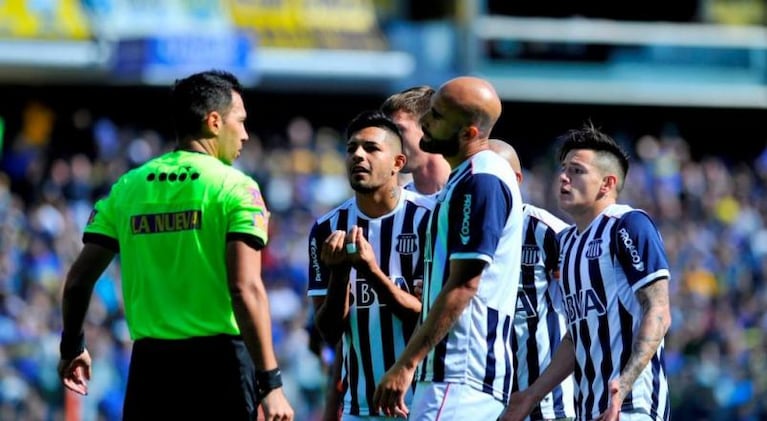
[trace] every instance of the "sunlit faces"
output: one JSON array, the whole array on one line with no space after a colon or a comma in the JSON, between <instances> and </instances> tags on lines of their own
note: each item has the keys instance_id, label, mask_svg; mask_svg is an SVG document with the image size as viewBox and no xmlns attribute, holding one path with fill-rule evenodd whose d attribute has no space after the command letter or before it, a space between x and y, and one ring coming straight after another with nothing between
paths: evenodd
<instances>
[{"instance_id":1,"label":"sunlit faces","mask_svg":"<svg viewBox=\"0 0 767 421\"><path fill-rule=\"evenodd\" d=\"M561 168L559 177L560 187L558 196L560 208L572 215L576 215L589 211L599 197L604 178L602 173L598 167L594 165L596 156L595 152L591 150L580 150L576 149L567 153L561 164Z\"/></svg>"},{"instance_id":2,"label":"sunlit faces","mask_svg":"<svg viewBox=\"0 0 767 421\"><path fill-rule=\"evenodd\" d=\"M240 94L236 92L232 92L232 105L229 111L224 114L220 115L221 121L218 133L218 158L223 162L229 165L239 156L244 142L248 140L248 134L244 124L247 116L242 98Z\"/></svg>"},{"instance_id":3,"label":"sunlit faces","mask_svg":"<svg viewBox=\"0 0 767 421\"><path fill-rule=\"evenodd\" d=\"M456 156L459 152L460 144L460 136L462 127L460 123L460 119L450 116L447 112L448 108L443 103L438 95L433 98L431 109L421 118L421 124L423 135L419 145L420 149L426 152L433 153L438 153L446 157Z\"/></svg>"},{"instance_id":4,"label":"sunlit faces","mask_svg":"<svg viewBox=\"0 0 767 421\"><path fill-rule=\"evenodd\" d=\"M357 192L362 193L372 192L390 184L396 185L396 175L405 163L405 156L399 152L399 148L395 148L395 142L398 146L399 139L393 134L383 128L373 127L367 127L358 131L347 141L346 150L346 161L348 174L351 187Z\"/></svg>"},{"instance_id":5,"label":"sunlit faces","mask_svg":"<svg viewBox=\"0 0 767 421\"><path fill-rule=\"evenodd\" d=\"M427 157L418 145L423 136L423 132L418 118L413 114L409 112L399 110L394 112L391 117L392 120L399 128L403 138L403 152L407 158L407 162L405 166L401 171L404 173L410 173L415 169L421 167L427 159Z\"/></svg>"}]
</instances>

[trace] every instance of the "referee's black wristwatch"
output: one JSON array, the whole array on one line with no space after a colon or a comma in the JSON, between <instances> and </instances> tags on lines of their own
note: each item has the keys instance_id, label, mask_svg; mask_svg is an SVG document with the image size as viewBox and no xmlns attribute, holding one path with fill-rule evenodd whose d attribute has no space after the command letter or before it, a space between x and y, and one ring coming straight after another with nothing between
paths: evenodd
<instances>
[{"instance_id":1,"label":"referee's black wristwatch","mask_svg":"<svg viewBox=\"0 0 767 421\"><path fill-rule=\"evenodd\" d=\"M282 387L283 383L282 384L281 372L279 368L265 371L260 370L256 371L256 385L259 397L259 399L263 399L268 393L275 389Z\"/></svg>"}]
</instances>

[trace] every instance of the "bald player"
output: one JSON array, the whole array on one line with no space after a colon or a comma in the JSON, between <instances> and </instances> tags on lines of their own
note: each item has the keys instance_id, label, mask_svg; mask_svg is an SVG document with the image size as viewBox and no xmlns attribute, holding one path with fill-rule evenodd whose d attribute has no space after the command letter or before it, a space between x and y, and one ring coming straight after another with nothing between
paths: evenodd
<instances>
[{"instance_id":1,"label":"bald player","mask_svg":"<svg viewBox=\"0 0 767 421\"><path fill-rule=\"evenodd\" d=\"M549 364L566 331L566 325L558 268L559 249L556 237L568 224L545 210L526 203L523 207L524 222L520 279L511 342L514 358L514 372L512 392L527 389ZM542 398L532 411L527 419L531 421L558 420L562 421L575 419L573 376L568 376L563 382ZM519 156L510 144L498 139L490 139L490 148L505 159L512 167L520 184L524 181Z\"/></svg>"},{"instance_id":2,"label":"bald player","mask_svg":"<svg viewBox=\"0 0 767 421\"><path fill-rule=\"evenodd\" d=\"M493 86L485 80L474 77L458 77L443 84L432 97L430 110L420 119L424 135L419 145L424 151L442 154L452 167L451 177L437 196L437 204L428 228L421 323L401 355L381 380L374 396L374 404L386 415L406 416L418 421L462 419L494 420L501 414L511 389L512 368L511 335L519 278L522 241L522 201L515 174L502 158L489 149L489 135L501 112L501 102ZM416 386L411 408L406 407L403 399L415 378Z\"/></svg>"}]
</instances>

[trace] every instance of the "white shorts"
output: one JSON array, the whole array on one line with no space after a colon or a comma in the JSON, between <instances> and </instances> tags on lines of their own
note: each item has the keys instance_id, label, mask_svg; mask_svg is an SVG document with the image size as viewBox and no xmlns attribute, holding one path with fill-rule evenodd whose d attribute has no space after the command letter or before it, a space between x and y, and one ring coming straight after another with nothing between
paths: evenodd
<instances>
[{"instance_id":1,"label":"white shorts","mask_svg":"<svg viewBox=\"0 0 767 421\"><path fill-rule=\"evenodd\" d=\"M417 382L408 420L420 421L483 420L496 420L504 410L505 405L489 394L477 390L465 384L448 383Z\"/></svg>"}]
</instances>

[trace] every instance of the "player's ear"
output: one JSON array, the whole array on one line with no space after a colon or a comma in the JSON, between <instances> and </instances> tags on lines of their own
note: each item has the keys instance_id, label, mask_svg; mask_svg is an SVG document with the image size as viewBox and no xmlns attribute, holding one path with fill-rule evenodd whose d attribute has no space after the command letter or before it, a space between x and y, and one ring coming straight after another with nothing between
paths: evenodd
<instances>
[{"instance_id":1,"label":"player's ear","mask_svg":"<svg viewBox=\"0 0 767 421\"><path fill-rule=\"evenodd\" d=\"M474 139L480 135L480 131L478 127L476 125L472 124L463 128L461 132L461 137L466 140Z\"/></svg>"},{"instance_id":2,"label":"player's ear","mask_svg":"<svg viewBox=\"0 0 767 421\"><path fill-rule=\"evenodd\" d=\"M400 153L395 156L394 168L392 172L392 175L399 172L405 165L407 161L407 158L404 154Z\"/></svg>"}]
</instances>

